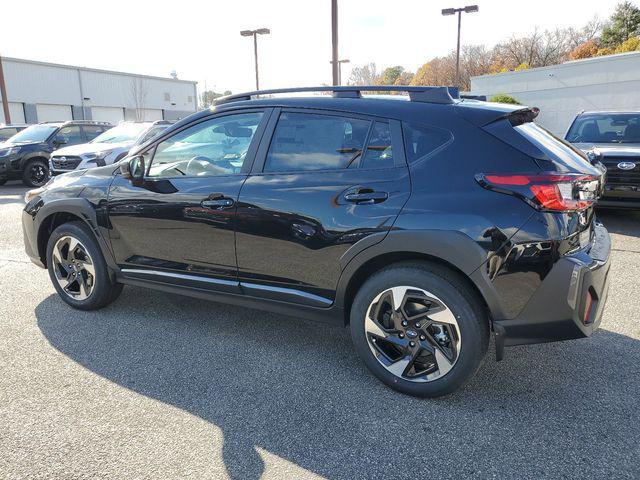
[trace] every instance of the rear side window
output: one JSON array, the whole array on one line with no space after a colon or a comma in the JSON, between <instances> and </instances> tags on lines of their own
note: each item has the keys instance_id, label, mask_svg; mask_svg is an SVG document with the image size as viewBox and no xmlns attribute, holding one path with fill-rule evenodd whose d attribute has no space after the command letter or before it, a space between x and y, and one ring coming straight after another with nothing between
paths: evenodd
<instances>
[{"instance_id":1,"label":"rear side window","mask_svg":"<svg viewBox=\"0 0 640 480\"><path fill-rule=\"evenodd\" d=\"M447 143L452 139L451 133L445 130L440 129L416 123L407 122L403 122L403 133L407 160L411 163L421 159Z\"/></svg>"},{"instance_id":2,"label":"rear side window","mask_svg":"<svg viewBox=\"0 0 640 480\"><path fill-rule=\"evenodd\" d=\"M327 170L343 169L357 166L363 151L371 121L340 116L289 112L285 112L280 115L270 146L265 163L264 172L273 172Z\"/></svg>"},{"instance_id":3,"label":"rear side window","mask_svg":"<svg viewBox=\"0 0 640 480\"><path fill-rule=\"evenodd\" d=\"M376 121L374 125L365 150L362 166L364 168L390 168L394 167L394 162L390 127L388 123Z\"/></svg>"}]
</instances>

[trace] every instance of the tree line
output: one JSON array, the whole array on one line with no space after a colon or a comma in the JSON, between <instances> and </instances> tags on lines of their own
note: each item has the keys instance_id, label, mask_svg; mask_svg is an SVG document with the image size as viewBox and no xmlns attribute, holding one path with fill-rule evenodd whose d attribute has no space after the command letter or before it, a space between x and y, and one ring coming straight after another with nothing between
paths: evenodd
<instances>
[{"instance_id":1,"label":"tree line","mask_svg":"<svg viewBox=\"0 0 640 480\"><path fill-rule=\"evenodd\" d=\"M640 50L640 9L628 0L617 5L611 17L604 22L596 18L580 28L561 28L550 31L541 31L537 28L531 33L525 36L514 36L490 48L484 45L468 45L461 47L460 58L460 89L470 91L470 78L475 76L521 70L557 64L567 61ZM456 85L456 54L455 50L445 56L432 58L414 72L407 71L404 67L397 65L378 71L376 64L371 63L353 68L347 84L356 85Z\"/></svg>"}]
</instances>

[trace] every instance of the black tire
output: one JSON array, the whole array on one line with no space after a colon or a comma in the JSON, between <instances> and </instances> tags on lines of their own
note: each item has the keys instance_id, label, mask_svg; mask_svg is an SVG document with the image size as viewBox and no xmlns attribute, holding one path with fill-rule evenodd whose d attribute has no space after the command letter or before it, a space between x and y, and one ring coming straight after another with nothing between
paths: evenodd
<instances>
[{"instance_id":1,"label":"black tire","mask_svg":"<svg viewBox=\"0 0 640 480\"><path fill-rule=\"evenodd\" d=\"M27 162L24 167L22 179L24 185L33 188L42 186L49 180L50 174L47 162L42 159L34 159Z\"/></svg>"},{"instance_id":2,"label":"black tire","mask_svg":"<svg viewBox=\"0 0 640 480\"><path fill-rule=\"evenodd\" d=\"M47 245L47 267L52 282L60 297L68 304L74 308L81 310L95 310L104 307L117 299L122 290L123 285L112 280L104 258L95 238L88 226L81 222L70 222L59 226L52 232ZM56 277L53 251L59 239L70 237L77 240L90 256L91 264L95 272L91 279L92 291L85 299L78 300L65 291Z\"/></svg>"},{"instance_id":3,"label":"black tire","mask_svg":"<svg viewBox=\"0 0 640 480\"><path fill-rule=\"evenodd\" d=\"M489 337L489 322L485 306L478 296L457 273L435 264L418 262L403 262L388 267L378 272L365 282L356 295L350 313L350 326L353 343L358 354L372 373L391 388L406 394L422 397L436 397L448 394L461 387L478 369L488 349ZM365 332L365 318L373 302L381 293L400 286L416 287L432 294L443 302L456 319L460 334L456 360L447 372L440 377L419 383L393 373L380 363L372 351L369 338L374 338ZM407 318L400 315L397 318Z\"/></svg>"},{"instance_id":4,"label":"black tire","mask_svg":"<svg viewBox=\"0 0 640 480\"><path fill-rule=\"evenodd\" d=\"M7 181L7 178L0 178L0 186L4 185Z\"/></svg>"}]
</instances>

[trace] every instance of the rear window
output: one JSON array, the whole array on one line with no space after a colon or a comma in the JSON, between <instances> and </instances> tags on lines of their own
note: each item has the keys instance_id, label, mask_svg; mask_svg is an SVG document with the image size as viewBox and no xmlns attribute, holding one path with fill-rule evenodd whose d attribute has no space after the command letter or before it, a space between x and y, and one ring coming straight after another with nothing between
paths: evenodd
<instances>
[{"instance_id":1,"label":"rear window","mask_svg":"<svg viewBox=\"0 0 640 480\"><path fill-rule=\"evenodd\" d=\"M544 128L533 122L528 122L513 128L549 157L564 164L570 170L583 170L585 165L590 166L589 162L583 158L582 154L571 145L555 136Z\"/></svg>"},{"instance_id":2,"label":"rear window","mask_svg":"<svg viewBox=\"0 0 640 480\"><path fill-rule=\"evenodd\" d=\"M403 133L407 160L411 163L425 158L436 150L448 143L453 138L451 133L445 130L421 124L408 122L403 122Z\"/></svg>"}]
</instances>

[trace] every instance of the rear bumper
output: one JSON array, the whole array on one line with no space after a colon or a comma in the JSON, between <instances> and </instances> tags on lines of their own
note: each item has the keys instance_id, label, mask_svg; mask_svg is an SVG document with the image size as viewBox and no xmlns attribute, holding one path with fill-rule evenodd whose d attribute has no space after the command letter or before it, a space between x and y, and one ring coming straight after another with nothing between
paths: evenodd
<instances>
[{"instance_id":1,"label":"rear bumper","mask_svg":"<svg viewBox=\"0 0 640 480\"><path fill-rule=\"evenodd\" d=\"M503 346L548 342L587 337L591 335L599 326L607 297L609 285L610 253L611 246L608 231L600 223L594 226L594 239L590 250L565 256L558 260L520 314L515 318L507 320L493 320L499 357Z\"/></svg>"}]
</instances>

